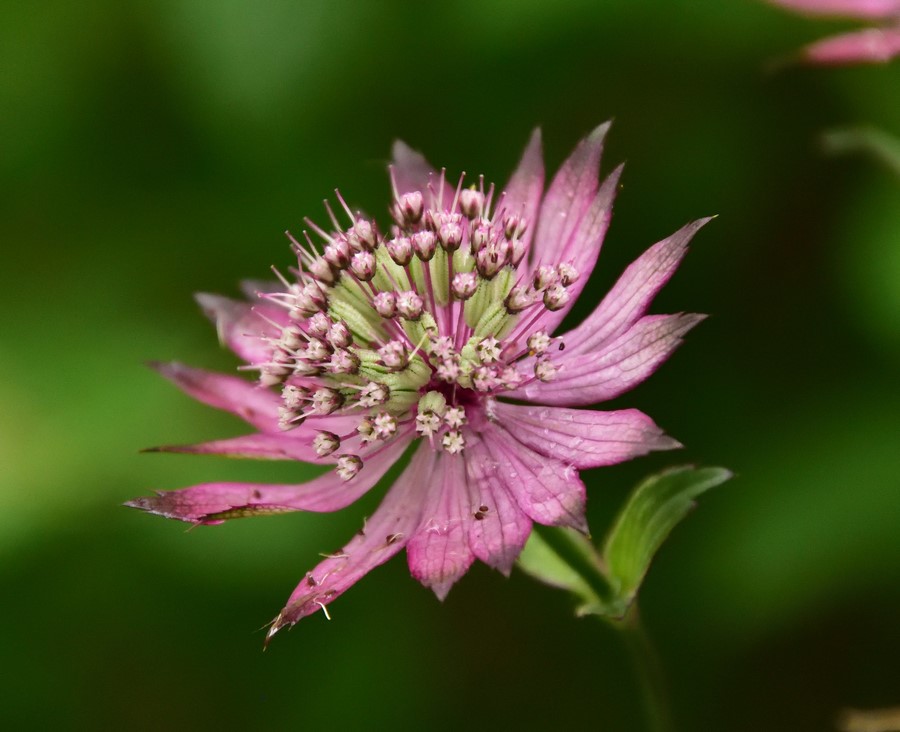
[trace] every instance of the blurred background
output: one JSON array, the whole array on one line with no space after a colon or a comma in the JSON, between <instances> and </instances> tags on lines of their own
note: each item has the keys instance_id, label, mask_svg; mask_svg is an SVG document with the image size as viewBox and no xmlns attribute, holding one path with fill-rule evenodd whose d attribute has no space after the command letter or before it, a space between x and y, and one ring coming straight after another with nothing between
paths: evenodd
<instances>
[{"instance_id":1,"label":"blurred background","mask_svg":"<svg viewBox=\"0 0 900 732\"><path fill-rule=\"evenodd\" d=\"M828 730L842 708L900 705L900 181L887 167L864 157L827 158L816 143L823 129L862 123L900 134L900 67L766 70L771 61L843 25L805 20L751 0L305 2L51 0L4 4L0 13L0 215L2 226L0 365L0 651L4 671L0 715L14 729L549 729L640 730L640 699L620 639L595 621L574 619L569 598L516 572L508 579L477 565L442 604L409 577L402 557L377 570L332 606L333 622L313 615L262 652L263 630L320 552L342 544L377 503L381 489L337 515L282 515L193 530L119 506L152 490L214 480L301 481L313 474L304 466L137 453L143 447L240 435L242 423L193 402L142 364L154 358L229 370L237 366L191 299L195 290L237 294L236 282L292 260L283 233L309 215L324 221L321 202L337 185L352 203L386 220L388 150L400 136L436 164L504 183L535 124L543 127L550 171L595 124L614 117L603 169L628 161L613 224L583 306L590 306L639 252L692 218L718 213L654 307L659 312L687 310L713 314L653 379L609 406L642 408L688 448L587 474L591 526L598 537L637 479L676 461L726 465L739 477L710 494L664 547L643 588L641 611L669 675L677 722L682 730Z\"/></svg>"}]
</instances>

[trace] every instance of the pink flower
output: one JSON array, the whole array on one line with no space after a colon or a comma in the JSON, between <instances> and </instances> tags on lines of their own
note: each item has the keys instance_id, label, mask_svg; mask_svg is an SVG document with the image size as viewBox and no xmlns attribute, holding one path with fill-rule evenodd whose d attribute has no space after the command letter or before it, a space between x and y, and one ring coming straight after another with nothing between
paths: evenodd
<instances>
[{"instance_id":1,"label":"pink flower","mask_svg":"<svg viewBox=\"0 0 900 732\"><path fill-rule=\"evenodd\" d=\"M452 186L419 155L400 142L394 147L392 225L387 233L340 201L349 221L345 227L330 210L331 232L307 222L322 243L292 241L299 263L290 277L264 289L256 306L213 295L198 295L201 306L215 322L222 340L260 375L258 383L171 363L158 369L194 398L241 416L257 430L247 436L164 450L333 464L336 469L302 485L211 483L133 500L127 505L196 524L215 524L231 518L288 511L335 511L368 492L412 444L412 459L363 528L343 549L329 556L305 576L271 626L268 636L327 605L372 569L406 547L411 574L442 598L477 558L508 574L535 522L585 530L585 488L578 471L680 446L638 410L594 411L573 408L612 399L642 382L669 356L703 315L645 315L651 300L676 270L693 235L707 220L695 221L652 247L628 267L600 304L580 325L559 336L555 332L588 282L609 224L621 167L600 184L597 173L607 124L582 141L557 174L545 195L540 134L535 132L518 167L501 194L485 184Z\"/></svg>"},{"instance_id":2,"label":"pink flower","mask_svg":"<svg viewBox=\"0 0 900 732\"><path fill-rule=\"evenodd\" d=\"M889 61L900 54L900 0L768 0L772 3L805 14L844 17L868 21L883 21L878 26L833 36L805 47L801 52L802 57L809 62L818 64L835 65L863 63L881 63Z\"/></svg>"}]
</instances>

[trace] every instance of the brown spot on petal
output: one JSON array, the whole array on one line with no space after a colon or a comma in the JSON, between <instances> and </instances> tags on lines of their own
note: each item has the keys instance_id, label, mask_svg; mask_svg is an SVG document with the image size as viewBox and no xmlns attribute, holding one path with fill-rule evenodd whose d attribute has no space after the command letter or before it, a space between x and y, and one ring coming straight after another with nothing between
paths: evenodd
<instances>
[{"instance_id":1,"label":"brown spot on petal","mask_svg":"<svg viewBox=\"0 0 900 732\"><path fill-rule=\"evenodd\" d=\"M386 545L390 545L401 539L403 535L400 533L391 533L386 538Z\"/></svg>"}]
</instances>

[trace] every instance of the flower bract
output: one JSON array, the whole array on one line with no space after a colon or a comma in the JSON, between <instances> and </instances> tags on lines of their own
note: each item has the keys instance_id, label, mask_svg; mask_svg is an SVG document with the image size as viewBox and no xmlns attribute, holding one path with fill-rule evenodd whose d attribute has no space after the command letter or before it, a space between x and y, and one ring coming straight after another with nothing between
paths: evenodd
<instances>
[{"instance_id":1,"label":"flower bract","mask_svg":"<svg viewBox=\"0 0 900 732\"><path fill-rule=\"evenodd\" d=\"M884 63L900 55L900 0L767 0L773 4L808 15L831 16L879 23L874 26L835 35L809 45L801 50L801 58L810 63L828 65L844 65L864 63Z\"/></svg>"},{"instance_id":2,"label":"flower bract","mask_svg":"<svg viewBox=\"0 0 900 732\"><path fill-rule=\"evenodd\" d=\"M588 284L610 222L621 166L600 183L598 170L607 124L582 141L545 189L540 134L535 131L515 172L503 189L462 178L452 182L402 142L394 145L391 224L383 228L339 199L324 228L308 220L309 231L291 240L297 263L274 284L249 284L250 303L204 293L197 298L225 342L256 375L255 381L170 363L157 368L193 398L243 417L255 430L245 436L164 450L245 457L296 460L332 466L328 472L304 484L209 483L137 499L130 506L195 524L215 524L237 517L289 511L335 512L360 498L409 450L409 463L357 535L307 573L269 629L269 635L326 606L372 569L405 548L412 575L442 598L476 559L508 574L535 522L585 530L585 488L578 471L680 446L640 411L579 409L621 395L651 375L703 316L691 314L647 315L648 305L677 268L693 235L707 220L695 221L650 248L628 267L595 309L577 326L561 333L560 325Z\"/></svg>"}]
</instances>

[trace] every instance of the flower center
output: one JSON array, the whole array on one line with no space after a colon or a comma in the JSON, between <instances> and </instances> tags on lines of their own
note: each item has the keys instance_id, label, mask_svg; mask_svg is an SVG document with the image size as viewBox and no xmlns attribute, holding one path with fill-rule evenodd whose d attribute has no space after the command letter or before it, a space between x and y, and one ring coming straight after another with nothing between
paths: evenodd
<instances>
[{"instance_id":1,"label":"flower center","mask_svg":"<svg viewBox=\"0 0 900 732\"><path fill-rule=\"evenodd\" d=\"M383 236L373 222L350 210L339 193L338 198L351 223L344 229L326 203L333 230L329 233L307 219L308 226L322 241L318 247L304 231L306 246L290 236L299 266L290 270L293 281L279 274L284 290L260 295L286 311L278 338L270 339L271 360L259 365L261 386L282 388L281 428L289 431L309 418L342 415L355 417L355 429L342 434L320 430L312 445L321 457L333 455L340 475L349 481L362 467L362 458L342 446L358 449L414 432L429 441L434 449L457 454L465 449L467 425L484 417L486 400L501 392L519 389L534 380L550 381L558 371L550 356L563 345L541 329L542 315L563 308L569 300L568 287L579 275L570 262L528 269L526 232L532 223L504 205L503 195L493 207L493 186L485 193L483 179L477 188L446 188L442 172L438 191L419 192L395 193L391 211L394 223Z\"/></svg>"}]
</instances>

